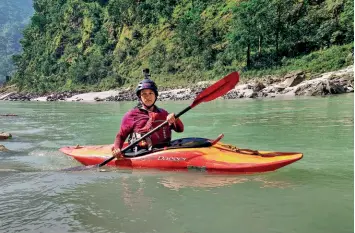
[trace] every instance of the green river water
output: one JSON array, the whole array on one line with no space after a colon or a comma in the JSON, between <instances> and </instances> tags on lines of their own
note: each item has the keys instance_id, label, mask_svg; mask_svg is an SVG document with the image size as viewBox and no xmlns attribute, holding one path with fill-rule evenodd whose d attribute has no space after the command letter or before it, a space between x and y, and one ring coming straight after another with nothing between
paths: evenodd
<instances>
[{"instance_id":1,"label":"green river water","mask_svg":"<svg viewBox=\"0 0 355 233\"><path fill-rule=\"evenodd\" d=\"M223 132L225 136L222 141L243 148L284 151L299 151L304 153L304 159L273 172L249 175L211 175L201 172L125 171L118 170L73 172L63 172L59 169L81 165L58 151L59 147L71 145L111 144L116 134L123 114L133 106L133 102L78 103L74 102L0 102L0 114L13 113L19 117L0 117L0 131L11 132L14 138L1 142L10 152L0 152L0 232L56 232L185 233L236 233L339 233L354 232L354 187L353 183L354 153L354 98L353 93L329 97L309 97L282 99L244 100L217 100L202 104L182 116L186 131L173 137L201 137L214 138ZM157 104L171 112L178 112L189 105L191 101L172 102L168 101Z\"/></svg>"}]
</instances>

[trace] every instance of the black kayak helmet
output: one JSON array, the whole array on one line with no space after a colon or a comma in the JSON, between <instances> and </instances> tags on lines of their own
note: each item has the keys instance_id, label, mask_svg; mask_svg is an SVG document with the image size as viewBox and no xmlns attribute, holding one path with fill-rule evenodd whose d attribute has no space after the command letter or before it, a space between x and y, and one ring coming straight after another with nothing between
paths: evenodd
<instances>
[{"instance_id":1,"label":"black kayak helmet","mask_svg":"<svg viewBox=\"0 0 355 233\"><path fill-rule=\"evenodd\" d=\"M150 78L149 69L147 68L145 69L143 69L143 71L144 79L138 83L136 90L136 94L139 98L140 96L140 91L144 89L149 89L153 91L155 94L157 98L158 94L158 90L157 86L154 81L153 82Z\"/></svg>"}]
</instances>

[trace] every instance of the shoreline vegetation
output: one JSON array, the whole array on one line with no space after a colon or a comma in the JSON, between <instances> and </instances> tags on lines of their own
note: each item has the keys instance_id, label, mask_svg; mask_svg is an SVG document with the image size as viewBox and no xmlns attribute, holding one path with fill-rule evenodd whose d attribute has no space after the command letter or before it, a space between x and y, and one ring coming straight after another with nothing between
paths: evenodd
<instances>
[{"instance_id":1,"label":"shoreline vegetation","mask_svg":"<svg viewBox=\"0 0 355 233\"><path fill-rule=\"evenodd\" d=\"M316 79L318 74L342 69L353 64L354 24L354 2L350 0L334 1L255 0L242 1L226 0L151 1L63 0L33 0L33 14L26 28L21 31L23 36L20 41L21 53L12 56L13 69L6 72L6 67L0 67L7 77L0 77L0 81L5 79L8 87L14 84L18 89L18 94L31 93L22 98L33 99L32 96L47 93L53 94L50 100L71 98L75 94L94 91L106 91L127 88L127 92L99 97L97 99L130 99L134 97L128 93L142 79L141 70L148 67L151 71L152 78L161 89L190 89L191 94L174 94L176 99L183 99L204 87L196 84L203 81L210 82L238 70L243 81L258 79L266 88L261 85L245 88L254 90L252 94L243 91L234 94L238 96L264 96L269 82L275 82L299 71L298 79ZM319 92L340 93L340 89L332 86L333 81L321 84L325 90ZM18 1L10 1L4 5L4 12L11 11L11 16L16 16L17 9L13 3ZM14 23L13 18L4 13L0 18L3 22ZM275 93L287 92L292 85L283 89L271 90ZM14 46L15 41L10 40L5 48ZM4 51L0 49L0 59ZM342 86L347 92L348 86ZM302 90L297 90L297 96ZM234 98L231 93L228 98Z\"/></svg>"},{"instance_id":2,"label":"shoreline vegetation","mask_svg":"<svg viewBox=\"0 0 355 233\"><path fill-rule=\"evenodd\" d=\"M294 71L282 76L278 75L270 75L263 78L256 78L242 79L236 87L221 98L228 99L251 98L267 98L299 96L321 96L348 93L354 92L354 66L349 66L345 68L308 77L304 71ZM0 100L15 101L82 101L86 102L101 101L137 101L134 91L134 87L121 88L98 92L78 92L74 91L60 92L55 92L44 94L38 94L19 92L15 86L5 86L0 89ZM163 87L159 89L159 93L158 100L191 100L202 90L215 81L201 81L194 84L172 88Z\"/></svg>"}]
</instances>

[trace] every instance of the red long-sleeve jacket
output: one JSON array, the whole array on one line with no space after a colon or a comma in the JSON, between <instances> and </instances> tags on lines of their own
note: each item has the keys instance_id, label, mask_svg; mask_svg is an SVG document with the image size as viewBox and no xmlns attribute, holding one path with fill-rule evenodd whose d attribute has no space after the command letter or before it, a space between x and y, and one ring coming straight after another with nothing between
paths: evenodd
<instances>
[{"instance_id":1,"label":"red long-sleeve jacket","mask_svg":"<svg viewBox=\"0 0 355 233\"><path fill-rule=\"evenodd\" d=\"M168 113L166 110L159 108L155 106L154 111L150 112L143 108L136 107L125 114L122 120L120 129L115 139L114 144L114 149L122 149L123 145L125 141L129 136L134 139L139 137L159 125L167 119ZM183 132L184 126L182 122L178 118L175 123L171 125L166 125L145 139L145 141L149 144L154 147L155 145L169 143L171 139L172 130L179 132Z\"/></svg>"}]
</instances>

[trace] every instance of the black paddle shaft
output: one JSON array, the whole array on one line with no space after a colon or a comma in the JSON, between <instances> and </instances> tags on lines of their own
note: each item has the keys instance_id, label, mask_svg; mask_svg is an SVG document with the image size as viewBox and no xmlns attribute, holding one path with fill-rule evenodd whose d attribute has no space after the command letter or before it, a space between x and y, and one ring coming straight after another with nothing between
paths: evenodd
<instances>
[{"instance_id":1,"label":"black paddle shaft","mask_svg":"<svg viewBox=\"0 0 355 233\"><path fill-rule=\"evenodd\" d=\"M151 135L169 122L165 121L153 129L149 132L145 134L141 137L132 142L132 143L120 151L123 153L137 145L140 141L147 137ZM178 118L185 113L191 109L190 105L183 110L174 116L177 118ZM105 165L111 161L116 157L114 156L112 156L112 157L106 160L100 164L99 165L98 167L101 167Z\"/></svg>"}]
</instances>

